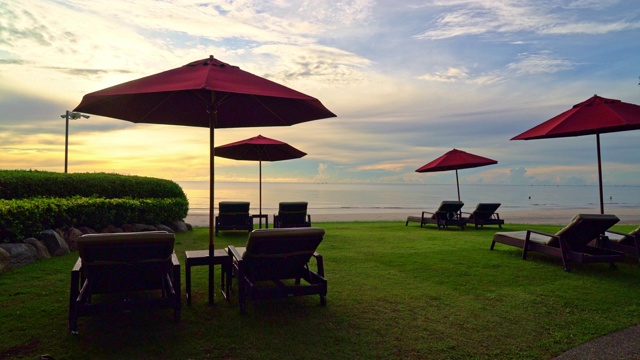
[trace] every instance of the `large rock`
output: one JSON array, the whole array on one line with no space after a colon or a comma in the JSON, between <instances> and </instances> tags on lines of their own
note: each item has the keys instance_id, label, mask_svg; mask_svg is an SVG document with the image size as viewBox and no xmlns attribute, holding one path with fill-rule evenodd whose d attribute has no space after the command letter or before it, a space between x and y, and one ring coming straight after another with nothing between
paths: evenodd
<instances>
[{"instance_id":1,"label":"large rock","mask_svg":"<svg viewBox=\"0 0 640 360\"><path fill-rule=\"evenodd\" d=\"M64 239L69 247L70 251L77 251L77 238L82 235L83 235L83 233L80 229L73 227L67 229L64 233Z\"/></svg>"},{"instance_id":2,"label":"large rock","mask_svg":"<svg viewBox=\"0 0 640 360\"><path fill-rule=\"evenodd\" d=\"M0 244L0 248L4 249L10 256L10 268L15 268L37 262L37 252L35 248L31 245L24 243L3 243L5 244Z\"/></svg>"},{"instance_id":3,"label":"large rock","mask_svg":"<svg viewBox=\"0 0 640 360\"><path fill-rule=\"evenodd\" d=\"M48 259L52 258L47 248L43 242L34 238L28 238L24 240L24 243L31 245L36 249L37 255L37 259L39 260Z\"/></svg>"},{"instance_id":4,"label":"large rock","mask_svg":"<svg viewBox=\"0 0 640 360\"><path fill-rule=\"evenodd\" d=\"M77 228L84 234L96 234L97 232L91 228L84 226Z\"/></svg>"},{"instance_id":5,"label":"large rock","mask_svg":"<svg viewBox=\"0 0 640 360\"><path fill-rule=\"evenodd\" d=\"M122 233L123 231L123 229L113 225L109 225L103 229L102 232L103 233Z\"/></svg>"},{"instance_id":6,"label":"large rock","mask_svg":"<svg viewBox=\"0 0 640 360\"><path fill-rule=\"evenodd\" d=\"M122 230L127 233L136 232L135 226L132 224L123 224L122 226Z\"/></svg>"},{"instance_id":7,"label":"large rock","mask_svg":"<svg viewBox=\"0 0 640 360\"><path fill-rule=\"evenodd\" d=\"M0 247L0 274L4 273L10 269L10 263L11 257L9 253L7 251Z\"/></svg>"},{"instance_id":8,"label":"large rock","mask_svg":"<svg viewBox=\"0 0 640 360\"><path fill-rule=\"evenodd\" d=\"M58 235L54 230L44 230L36 235L36 238L43 241L49 252L53 256L63 256L70 253L69 247L63 238Z\"/></svg>"},{"instance_id":9,"label":"large rock","mask_svg":"<svg viewBox=\"0 0 640 360\"><path fill-rule=\"evenodd\" d=\"M165 225L161 224L157 224L153 226L155 226L157 230L161 231L165 231L169 233L174 233L173 229Z\"/></svg>"},{"instance_id":10,"label":"large rock","mask_svg":"<svg viewBox=\"0 0 640 360\"><path fill-rule=\"evenodd\" d=\"M175 232L180 233L189 231L184 221L180 220L177 220L168 225L170 226L169 227L175 231Z\"/></svg>"},{"instance_id":11,"label":"large rock","mask_svg":"<svg viewBox=\"0 0 640 360\"><path fill-rule=\"evenodd\" d=\"M155 231L157 230L155 226L144 224L134 224L134 227L136 232L149 231Z\"/></svg>"}]
</instances>

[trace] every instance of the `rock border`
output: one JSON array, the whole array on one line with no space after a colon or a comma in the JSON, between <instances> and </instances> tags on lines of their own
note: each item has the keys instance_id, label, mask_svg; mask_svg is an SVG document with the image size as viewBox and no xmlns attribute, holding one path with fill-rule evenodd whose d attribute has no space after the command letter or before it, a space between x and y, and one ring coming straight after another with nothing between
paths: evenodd
<instances>
[{"instance_id":1,"label":"rock border","mask_svg":"<svg viewBox=\"0 0 640 360\"><path fill-rule=\"evenodd\" d=\"M152 225L144 224L125 224L120 227L110 225L98 232L93 229L86 227L72 227L65 229L45 230L35 235L34 237L26 239L20 243L0 243L0 275L12 269L24 266L53 257L64 256L72 252L77 250L76 240L80 235L95 233L119 233L123 232L162 231L166 231L170 233L181 233L193 230L192 226L182 220L177 220L167 225L161 224Z\"/></svg>"}]
</instances>

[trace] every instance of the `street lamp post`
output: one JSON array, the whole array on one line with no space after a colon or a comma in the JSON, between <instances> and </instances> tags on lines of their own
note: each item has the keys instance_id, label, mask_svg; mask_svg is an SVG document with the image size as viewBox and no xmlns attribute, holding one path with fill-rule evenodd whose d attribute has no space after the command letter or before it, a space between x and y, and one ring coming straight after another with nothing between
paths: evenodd
<instances>
[{"instance_id":1,"label":"street lamp post","mask_svg":"<svg viewBox=\"0 0 640 360\"><path fill-rule=\"evenodd\" d=\"M76 112L72 112L67 110L65 114L64 115L60 115L61 117L66 119L65 138L65 155L64 168L64 172L67 173L68 165L68 140L69 124L69 120L75 120L81 118L89 118L90 116Z\"/></svg>"}]
</instances>

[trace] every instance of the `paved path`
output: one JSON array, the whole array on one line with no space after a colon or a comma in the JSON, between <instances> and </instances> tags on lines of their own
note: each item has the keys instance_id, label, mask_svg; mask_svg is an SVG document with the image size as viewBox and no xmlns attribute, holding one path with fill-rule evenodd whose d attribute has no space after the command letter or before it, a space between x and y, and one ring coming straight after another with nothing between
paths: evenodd
<instances>
[{"instance_id":1,"label":"paved path","mask_svg":"<svg viewBox=\"0 0 640 360\"><path fill-rule=\"evenodd\" d=\"M589 341L574 348L555 358L557 360L589 360L593 359L602 360L614 359L619 360L640 359L640 326L634 326Z\"/></svg>"}]
</instances>

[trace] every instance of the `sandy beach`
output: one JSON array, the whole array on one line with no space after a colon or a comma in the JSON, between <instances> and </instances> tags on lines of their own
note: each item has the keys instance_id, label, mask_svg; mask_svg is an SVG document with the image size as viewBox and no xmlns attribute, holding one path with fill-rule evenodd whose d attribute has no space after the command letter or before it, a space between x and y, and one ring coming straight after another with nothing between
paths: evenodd
<instances>
[{"instance_id":1,"label":"sandy beach","mask_svg":"<svg viewBox=\"0 0 640 360\"><path fill-rule=\"evenodd\" d=\"M499 211L500 216L506 223L521 224L539 224L566 225L576 214L583 213L598 213L597 209L554 209L550 210L535 210ZM393 221L404 222L409 215L415 216L421 213L383 213L349 214L319 214L311 213L311 218L312 222L342 222L365 221ZM640 225L640 209L621 208L605 211L621 218L619 224L634 225ZM193 226L204 227L208 226L208 215L205 213L189 213L185 221ZM271 222L273 216L269 216Z\"/></svg>"}]
</instances>

